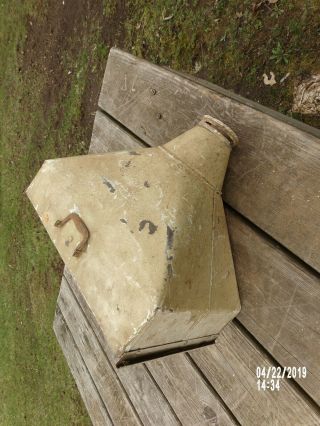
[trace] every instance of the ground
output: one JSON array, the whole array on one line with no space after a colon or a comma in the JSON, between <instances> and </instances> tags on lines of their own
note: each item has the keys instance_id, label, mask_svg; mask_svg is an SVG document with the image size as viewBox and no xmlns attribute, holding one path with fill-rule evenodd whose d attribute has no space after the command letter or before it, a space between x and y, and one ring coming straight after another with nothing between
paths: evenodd
<instances>
[{"instance_id":1,"label":"ground","mask_svg":"<svg viewBox=\"0 0 320 426\"><path fill-rule=\"evenodd\" d=\"M84 425L90 422L52 331L52 323L63 265L24 193L44 159L87 153L99 91L110 47L115 45L158 64L169 66L206 79L291 116L294 86L301 80L320 71L320 4L318 0L280 0L276 1L230 0L169 0L145 2L141 0L114 1L72 0L0 0L0 148L1 170L0 263L0 393L0 425ZM271 87L264 84L262 75L273 71L278 83ZM320 117L293 116L319 128ZM289 77L281 84L280 79L288 73Z\"/></svg>"}]
</instances>

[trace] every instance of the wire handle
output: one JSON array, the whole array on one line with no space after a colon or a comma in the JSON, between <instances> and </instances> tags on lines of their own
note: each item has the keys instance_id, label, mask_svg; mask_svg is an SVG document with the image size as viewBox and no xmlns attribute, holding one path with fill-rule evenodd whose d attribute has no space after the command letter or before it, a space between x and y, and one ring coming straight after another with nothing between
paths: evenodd
<instances>
[{"instance_id":1,"label":"wire handle","mask_svg":"<svg viewBox=\"0 0 320 426\"><path fill-rule=\"evenodd\" d=\"M74 213L71 213L62 220L57 220L54 225L59 228L64 226L65 224L71 220L73 221L77 229L81 234L83 238L82 240L77 246L73 254L73 256L78 257L86 250L90 236L90 234L89 230L83 220L78 214Z\"/></svg>"}]
</instances>

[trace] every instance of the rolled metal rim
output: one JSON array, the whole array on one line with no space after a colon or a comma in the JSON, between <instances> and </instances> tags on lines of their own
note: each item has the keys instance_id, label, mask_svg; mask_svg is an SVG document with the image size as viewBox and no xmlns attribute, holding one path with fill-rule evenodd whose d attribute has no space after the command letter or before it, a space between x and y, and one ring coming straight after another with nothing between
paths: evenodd
<instances>
[{"instance_id":1,"label":"rolled metal rim","mask_svg":"<svg viewBox=\"0 0 320 426\"><path fill-rule=\"evenodd\" d=\"M198 125L203 127L212 132L217 131L228 140L229 144L229 146L233 147L239 143L239 141L238 137L232 129L221 121L209 115L204 115Z\"/></svg>"}]
</instances>

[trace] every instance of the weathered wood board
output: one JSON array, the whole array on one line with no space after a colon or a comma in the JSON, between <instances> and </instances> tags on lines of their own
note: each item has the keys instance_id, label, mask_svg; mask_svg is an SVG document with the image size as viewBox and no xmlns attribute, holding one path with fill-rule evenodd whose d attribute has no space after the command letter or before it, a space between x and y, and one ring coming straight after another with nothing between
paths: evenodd
<instances>
[{"instance_id":1,"label":"weathered wood board","mask_svg":"<svg viewBox=\"0 0 320 426\"><path fill-rule=\"evenodd\" d=\"M74 337L80 353L85 360L87 367L96 384L102 399L107 404L110 416L115 424L144 424L148 425L159 424L160 420L169 425L175 425L179 423L172 409L142 364L133 366L129 369L125 368L118 370L116 368L107 345L99 340L91 324L95 321L88 322L80 307L78 302L70 288L69 283L75 288L75 284L68 276L69 282L63 277L58 301L58 305Z\"/></svg>"},{"instance_id":2,"label":"weathered wood board","mask_svg":"<svg viewBox=\"0 0 320 426\"><path fill-rule=\"evenodd\" d=\"M307 367L307 378L296 379L300 386L320 405L320 280L318 274L308 268L288 252L250 226L238 215L228 209L227 216L233 253L242 306L238 319L255 337L282 366Z\"/></svg>"},{"instance_id":3,"label":"weathered wood board","mask_svg":"<svg viewBox=\"0 0 320 426\"><path fill-rule=\"evenodd\" d=\"M112 125L106 126L106 115L102 112L98 110L95 116L93 131L89 150L89 154L100 153L115 151L128 150L143 146L139 139L130 134L115 122L113 120Z\"/></svg>"},{"instance_id":4,"label":"weathered wood board","mask_svg":"<svg viewBox=\"0 0 320 426\"><path fill-rule=\"evenodd\" d=\"M59 308L57 309L54 321L54 329L56 336L65 356L69 367L79 390L85 405L89 413L95 413L91 417L93 424L97 426L108 425L112 425L112 423L107 410L91 377L74 341L74 340L67 326Z\"/></svg>"},{"instance_id":5,"label":"weathered wood board","mask_svg":"<svg viewBox=\"0 0 320 426\"><path fill-rule=\"evenodd\" d=\"M191 426L195 424L208 425L217 420L221 426L235 424L232 418L219 400L211 391L196 371L183 355L179 355L173 365L171 357L165 358L148 362L146 367L143 363L114 370L112 356L100 334L101 342L96 338L99 333L97 324L93 321L89 324L81 308L70 287L69 282L74 289L76 285L68 274L69 281L63 278L58 305L79 347L80 354L87 360L88 369L99 389L103 388L104 392L100 392L101 397L108 406L108 410L111 416L114 409L115 400L110 399L106 392L106 387L112 388L112 383L105 379L107 372L112 370L114 377L118 376L124 388L124 392L129 396L135 407L143 424L158 425L165 424L171 425L180 423ZM171 374L174 368L178 369L181 374ZM81 305L86 311L87 308L82 300ZM192 406L192 412L186 409ZM126 422L130 419L126 418Z\"/></svg>"},{"instance_id":6,"label":"weathered wood board","mask_svg":"<svg viewBox=\"0 0 320 426\"><path fill-rule=\"evenodd\" d=\"M157 145L168 141L190 128L205 114L210 114L228 124L239 136L240 142L233 152L224 189L224 198L226 202L314 268L320 272L320 240L319 236L320 220L320 131L287 118L281 120L281 115L209 84L205 87L191 80L116 49L111 49L108 61L99 101L100 107L144 141L151 145Z\"/></svg>"},{"instance_id":7,"label":"weathered wood board","mask_svg":"<svg viewBox=\"0 0 320 426\"><path fill-rule=\"evenodd\" d=\"M320 400L320 373L319 364L320 342L318 337L320 324L320 280L318 274L307 268L292 255L251 226L239 215L226 207L227 218L242 305L242 309L238 319L282 366L307 366L308 373L305 379L297 380L300 386L319 404ZM94 153L102 153L105 146L116 146L117 140L121 149L125 149L125 143L131 136L123 130L115 135L114 127L119 126L102 112L97 112L93 132L95 143L89 150ZM136 141L132 136L128 149L137 148ZM104 135L96 131L97 125L105 131Z\"/></svg>"},{"instance_id":8,"label":"weathered wood board","mask_svg":"<svg viewBox=\"0 0 320 426\"><path fill-rule=\"evenodd\" d=\"M80 354L85 360L87 368L103 401L107 404L108 411L113 423L117 424L136 425L142 424L120 380L112 368L110 368L109 360L105 357L97 357L96 354L100 352L102 348L93 333L90 324L86 321L84 317L79 315L79 309L74 298L72 296L65 280L61 285L58 301L58 305L61 312L78 348Z\"/></svg>"},{"instance_id":9,"label":"weathered wood board","mask_svg":"<svg viewBox=\"0 0 320 426\"><path fill-rule=\"evenodd\" d=\"M146 362L146 366L172 406L183 425L194 425L198 424L203 426L210 425L217 423L221 426L235 424L236 423L216 396L212 388L203 381L188 359L184 354L177 354Z\"/></svg>"},{"instance_id":10,"label":"weathered wood board","mask_svg":"<svg viewBox=\"0 0 320 426\"><path fill-rule=\"evenodd\" d=\"M204 348L191 351L190 355L227 405L237 417L241 425L315 425L320 423L319 413L301 397L301 393L294 388L287 379L281 380L280 391L257 391L256 366L267 367L275 365L259 348L255 343L242 332L240 328L231 322L219 336L215 344Z\"/></svg>"},{"instance_id":11,"label":"weathered wood board","mask_svg":"<svg viewBox=\"0 0 320 426\"><path fill-rule=\"evenodd\" d=\"M279 392L266 391L258 392L256 382L256 366L266 367L274 365L259 349L237 326L229 324L219 337L217 344L191 351L190 354L178 354L147 362L146 366L154 383L160 387L182 425L211 424L217 421L219 425L230 425L238 421L242 424L254 425L285 424L295 418L304 418L304 425L314 425L320 418L314 408L305 401L286 378L281 383L281 388ZM102 345L97 345L94 330L99 330L93 321L89 326L83 310L80 307L66 280L62 284L58 304L67 324L71 326L76 343L83 341L87 342L87 347L79 349L84 360L94 357L97 367L90 364L88 368L95 382L103 382L104 386L110 386L99 373L107 367L109 361ZM140 410L147 410L154 406L149 394L139 386L139 376L135 376L136 391L141 393L138 404ZM144 367L140 365L124 367L116 371L123 385L132 377L133 367ZM162 418L158 417L151 420L147 417L143 420L143 424L173 424L169 423L162 423L165 414ZM194 362L216 391L202 381L193 367ZM114 400L106 399L105 393L100 396L108 407L108 411L112 413ZM224 402L222 405L214 393L218 393ZM225 403L231 411L232 417L224 407ZM126 424L130 424L129 419L125 418ZM132 391L128 397L134 396Z\"/></svg>"}]
</instances>

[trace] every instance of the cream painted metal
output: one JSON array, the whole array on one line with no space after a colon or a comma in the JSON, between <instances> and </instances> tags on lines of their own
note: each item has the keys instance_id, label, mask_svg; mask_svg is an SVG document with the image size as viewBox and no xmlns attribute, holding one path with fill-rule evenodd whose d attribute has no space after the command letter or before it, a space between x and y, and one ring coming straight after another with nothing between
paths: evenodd
<instances>
[{"instance_id":1,"label":"cream painted metal","mask_svg":"<svg viewBox=\"0 0 320 426\"><path fill-rule=\"evenodd\" d=\"M27 193L64 262L69 269L116 357L119 365L168 352L180 350L212 342L220 331L241 309L221 195L221 190L232 146L237 140L236 135L222 123L206 115L198 125L161 147L139 149L135 151L73 157L46 161L29 187Z\"/></svg>"}]
</instances>

